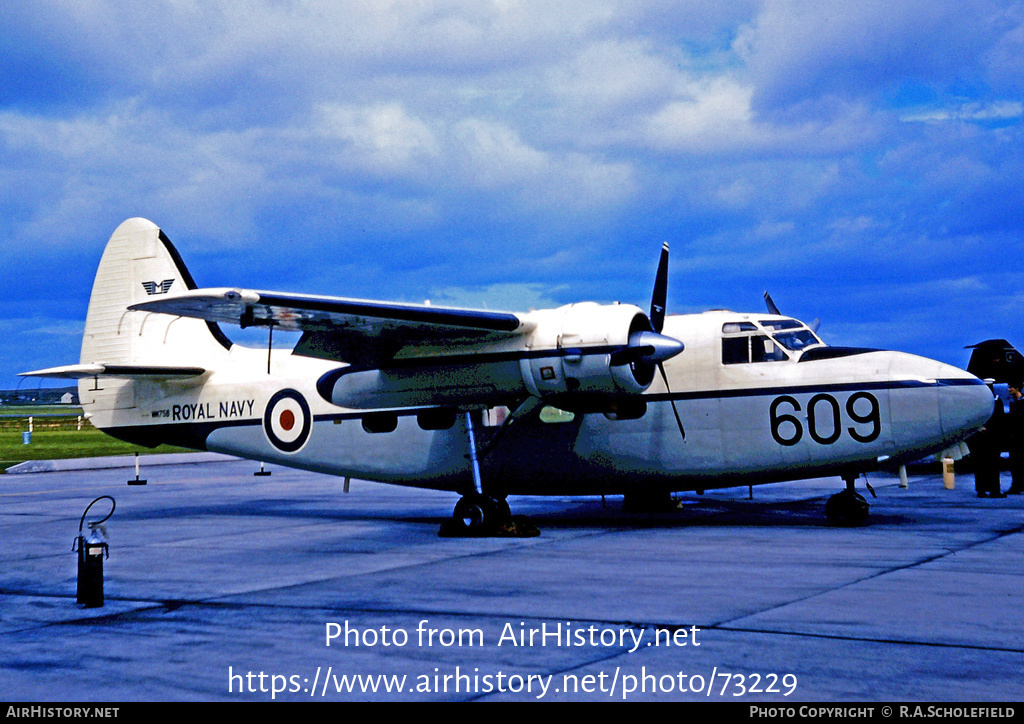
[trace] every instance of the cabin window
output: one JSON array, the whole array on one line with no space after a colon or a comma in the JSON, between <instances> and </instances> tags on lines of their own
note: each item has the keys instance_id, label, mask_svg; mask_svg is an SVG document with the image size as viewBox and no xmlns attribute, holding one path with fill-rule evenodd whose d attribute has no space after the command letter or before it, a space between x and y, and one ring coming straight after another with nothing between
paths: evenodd
<instances>
[{"instance_id":1,"label":"cabin window","mask_svg":"<svg viewBox=\"0 0 1024 724\"><path fill-rule=\"evenodd\" d=\"M456 411L453 409L433 409L431 410L426 410L417 414L417 421L421 429L426 430L446 430L452 428L456 421Z\"/></svg>"},{"instance_id":2,"label":"cabin window","mask_svg":"<svg viewBox=\"0 0 1024 724\"><path fill-rule=\"evenodd\" d=\"M726 337L722 339L722 360L723 364L730 364L745 363L749 362L749 336L743 336L741 337Z\"/></svg>"},{"instance_id":3,"label":"cabin window","mask_svg":"<svg viewBox=\"0 0 1024 724\"><path fill-rule=\"evenodd\" d=\"M756 331L757 327L753 323L747 322L732 322L723 324L722 330L723 334L732 334L751 331Z\"/></svg>"},{"instance_id":4,"label":"cabin window","mask_svg":"<svg viewBox=\"0 0 1024 724\"><path fill-rule=\"evenodd\" d=\"M397 415L393 413L373 413L367 415L362 418L362 426L365 431L369 433L385 433L394 431L397 427L398 421Z\"/></svg>"},{"instance_id":5,"label":"cabin window","mask_svg":"<svg viewBox=\"0 0 1024 724\"><path fill-rule=\"evenodd\" d=\"M545 423L565 423L572 422L575 418L574 413L550 406L544 406L539 413L539 419Z\"/></svg>"},{"instance_id":6,"label":"cabin window","mask_svg":"<svg viewBox=\"0 0 1024 724\"><path fill-rule=\"evenodd\" d=\"M499 427L503 424L510 413L509 407L503 406L498 406L485 409L482 414L482 422L485 427Z\"/></svg>"}]
</instances>

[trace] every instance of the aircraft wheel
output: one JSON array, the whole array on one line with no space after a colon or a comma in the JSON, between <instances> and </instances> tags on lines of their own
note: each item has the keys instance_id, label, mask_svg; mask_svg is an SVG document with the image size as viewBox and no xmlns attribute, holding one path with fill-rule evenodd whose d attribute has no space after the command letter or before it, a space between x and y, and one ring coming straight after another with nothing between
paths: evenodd
<instances>
[{"instance_id":1,"label":"aircraft wheel","mask_svg":"<svg viewBox=\"0 0 1024 724\"><path fill-rule=\"evenodd\" d=\"M442 525L441 535L445 537L469 537L494 535L511 525L512 521L511 511L506 500L476 495L466 495L457 502L451 520Z\"/></svg>"},{"instance_id":2,"label":"aircraft wheel","mask_svg":"<svg viewBox=\"0 0 1024 724\"><path fill-rule=\"evenodd\" d=\"M510 507L506 499L492 499L488 499L493 506L493 511L495 516L494 521L496 525L506 525L512 520L512 516Z\"/></svg>"},{"instance_id":3,"label":"aircraft wheel","mask_svg":"<svg viewBox=\"0 0 1024 724\"><path fill-rule=\"evenodd\" d=\"M847 489L830 497L825 508L826 516L830 524L843 527L853 527L863 525L867 520L869 513L869 505L864 497Z\"/></svg>"},{"instance_id":4,"label":"aircraft wheel","mask_svg":"<svg viewBox=\"0 0 1024 724\"><path fill-rule=\"evenodd\" d=\"M458 501L453 512L453 517L469 535L482 533L493 516L492 507L487 504L486 499L478 496L465 496Z\"/></svg>"}]
</instances>

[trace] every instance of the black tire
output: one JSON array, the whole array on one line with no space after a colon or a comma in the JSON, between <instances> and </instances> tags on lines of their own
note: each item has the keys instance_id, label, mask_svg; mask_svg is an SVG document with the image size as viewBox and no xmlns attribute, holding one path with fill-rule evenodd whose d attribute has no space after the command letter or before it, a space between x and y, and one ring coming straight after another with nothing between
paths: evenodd
<instances>
[{"instance_id":1,"label":"black tire","mask_svg":"<svg viewBox=\"0 0 1024 724\"><path fill-rule=\"evenodd\" d=\"M826 505L825 512L830 524L841 527L854 527L864 525L868 519L870 507L865 498L859 494L848 491L843 491L835 495L831 496Z\"/></svg>"},{"instance_id":2,"label":"black tire","mask_svg":"<svg viewBox=\"0 0 1024 724\"><path fill-rule=\"evenodd\" d=\"M487 504L485 499L477 496L465 496L458 501L453 512L453 519L469 534L479 534L483 532L493 516L491 509Z\"/></svg>"}]
</instances>

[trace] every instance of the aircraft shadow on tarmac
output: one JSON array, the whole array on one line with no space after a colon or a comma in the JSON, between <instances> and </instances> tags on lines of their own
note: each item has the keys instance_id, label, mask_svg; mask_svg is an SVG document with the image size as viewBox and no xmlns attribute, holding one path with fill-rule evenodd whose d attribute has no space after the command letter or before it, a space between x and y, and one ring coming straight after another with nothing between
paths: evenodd
<instances>
[{"instance_id":1,"label":"aircraft shadow on tarmac","mask_svg":"<svg viewBox=\"0 0 1024 724\"><path fill-rule=\"evenodd\" d=\"M532 514L529 519L542 530L605 527L641 529L660 529L706 527L831 528L824 515L824 498L818 499L767 503L754 501L714 500L683 501L677 508L662 511L632 512L623 511L619 500L609 501L606 508L600 502L575 505L564 510ZM873 515L866 527L876 524L891 524L913 520L902 516Z\"/></svg>"},{"instance_id":2,"label":"aircraft shadow on tarmac","mask_svg":"<svg viewBox=\"0 0 1024 724\"><path fill-rule=\"evenodd\" d=\"M770 501L717 497L709 496L676 498L667 508L637 512L625 511L621 496L608 496L605 501L595 497L583 499L547 499L517 498L516 505L540 531L600 528L661 529L700 527L832 528L825 517L824 508L828 495L811 498ZM141 520L214 517L248 517L270 519L351 522L365 521L421 524L435 529L450 517L446 506L427 505L421 502L392 507L370 504L364 500L354 507L343 500L337 506L324 506L324 498L296 496L266 498L132 511L128 508L117 510L122 520ZM915 523L918 517L885 511L872 513L864 527Z\"/></svg>"}]
</instances>

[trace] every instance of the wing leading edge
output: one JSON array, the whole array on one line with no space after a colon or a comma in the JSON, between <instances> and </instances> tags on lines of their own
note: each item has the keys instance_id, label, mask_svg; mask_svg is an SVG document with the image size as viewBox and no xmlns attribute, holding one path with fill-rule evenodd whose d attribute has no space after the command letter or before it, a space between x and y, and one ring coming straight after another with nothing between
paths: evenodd
<instances>
[{"instance_id":1,"label":"wing leading edge","mask_svg":"<svg viewBox=\"0 0 1024 724\"><path fill-rule=\"evenodd\" d=\"M529 331L530 325L513 313L309 295L285 294L274 292L218 288L192 290L184 293L131 305L130 310L162 313L238 325L243 328L254 326L272 326L280 329L305 333L295 348L295 354L355 363L390 359L401 349L411 346L431 346L476 342L513 336Z\"/></svg>"}]
</instances>

